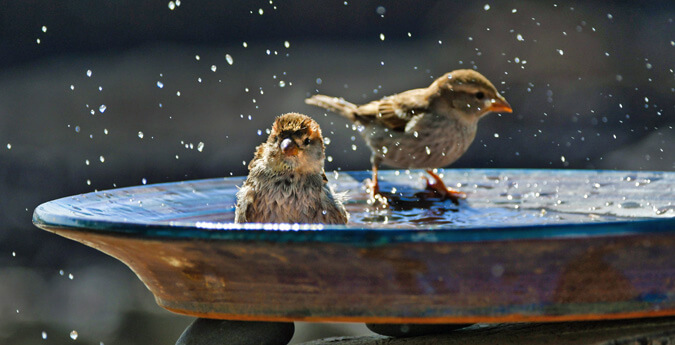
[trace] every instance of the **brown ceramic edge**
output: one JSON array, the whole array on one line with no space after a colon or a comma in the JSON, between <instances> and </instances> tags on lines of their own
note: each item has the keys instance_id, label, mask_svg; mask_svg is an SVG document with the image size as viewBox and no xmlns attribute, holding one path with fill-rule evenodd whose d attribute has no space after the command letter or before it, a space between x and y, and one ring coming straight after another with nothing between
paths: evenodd
<instances>
[{"instance_id":1,"label":"brown ceramic edge","mask_svg":"<svg viewBox=\"0 0 675 345\"><path fill-rule=\"evenodd\" d=\"M629 312L605 314L578 314L556 315L532 315L514 314L502 316L441 317L405 317L331 316L282 316L244 315L202 312L197 312L169 307L158 301L159 305L169 311L177 314L201 318L246 321L271 322L322 322L367 323L406 324L453 324L476 323L510 323L533 322L556 322L613 320L675 316L675 309L671 309L647 312Z\"/></svg>"}]
</instances>

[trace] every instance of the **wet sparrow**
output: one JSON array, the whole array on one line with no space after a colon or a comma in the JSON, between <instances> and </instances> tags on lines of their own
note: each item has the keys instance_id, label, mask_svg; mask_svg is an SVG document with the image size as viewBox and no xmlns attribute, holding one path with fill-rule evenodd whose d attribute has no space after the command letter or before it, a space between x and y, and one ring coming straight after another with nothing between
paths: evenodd
<instances>
[{"instance_id":1,"label":"wet sparrow","mask_svg":"<svg viewBox=\"0 0 675 345\"><path fill-rule=\"evenodd\" d=\"M336 197L328 185L324 169L324 143L319 125L311 117L295 113L290 113L277 117L267 141L258 146L253 159L249 164L249 175L237 195L235 223L310 223L345 224L349 219L340 197Z\"/></svg>"},{"instance_id":2,"label":"wet sparrow","mask_svg":"<svg viewBox=\"0 0 675 345\"><path fill-rule=\"evenodd\" d=\"M457 203L458 199L467 197L464 193L447 188L441 178L431 169L443 167L452 163L464 154L474 139L479 119L490 112L512 112L511 106L498 92L491 82L478 72L466 69L453 71L438 78L427 88L414 89L390 96L362 105L356 105L339 98L322 95L315 95L305 100L307 104L315 105L338 113L357 124L363 126L361 133L372 152L371 159L373 175L371 184L373 196L382 201L387 201L380 196L377 179L378 169L381 163L400 168L423 168L432 176L434 182L427 181L427 187Z\"/></svg>"}]
</instances>

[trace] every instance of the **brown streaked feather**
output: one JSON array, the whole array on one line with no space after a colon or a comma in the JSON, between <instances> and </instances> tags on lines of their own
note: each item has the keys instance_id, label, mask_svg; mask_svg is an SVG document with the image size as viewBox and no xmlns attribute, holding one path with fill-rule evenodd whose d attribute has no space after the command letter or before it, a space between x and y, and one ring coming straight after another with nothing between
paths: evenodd
<instances>
[{"instance_id":1,"label":"brown streaked feather","mask_svg":"<svg viewBox=\"0 0 675 345\"><path fill-rule=\"evenodd\" d=\"M434 89L426 88L410 90L375 101L359 107L356 113L358 118L364 122L377 122L393 130L399 131L403 131L408 123L415 115L425 111L429 106L431 97L439 93Z\"/></svg>"}]
</instances>

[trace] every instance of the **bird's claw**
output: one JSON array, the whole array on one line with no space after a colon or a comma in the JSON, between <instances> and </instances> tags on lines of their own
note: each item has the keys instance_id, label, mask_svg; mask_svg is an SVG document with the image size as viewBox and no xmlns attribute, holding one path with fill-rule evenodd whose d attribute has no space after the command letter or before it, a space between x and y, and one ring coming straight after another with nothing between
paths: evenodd
<instances>
[{"instance_id":1,"label":"bird's claw","mask_svg":"<svg viewBox=\"0 0 675 345\"><path fill-rule=\"evenodd\" d=\"M442 199L440 200L451 200L454 204L459 205L459 200L462 199L462 200L467 198L467 194L463 192L459 191L446 187L442 181L438 180L433 182L425 176L421 176L426 182L426 189L432 191Z\"/></svg>"}]
</instances>

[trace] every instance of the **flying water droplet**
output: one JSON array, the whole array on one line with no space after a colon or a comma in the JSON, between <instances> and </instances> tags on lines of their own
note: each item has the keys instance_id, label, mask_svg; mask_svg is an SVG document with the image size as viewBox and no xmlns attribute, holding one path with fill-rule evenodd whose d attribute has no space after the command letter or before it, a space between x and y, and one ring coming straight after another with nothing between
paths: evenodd
<instances>
[{"instance_id":1,"label":"flying water droplet","mask_svg":"<svg viewBox=\"0 0 675 345\"><path fill-rule=\"evenodd\" d=\"M199 142L197 148L198 151L201 152L203 151L205 144L203 142Z\"/></svg>"},{"instance_id":2,"label":"flying water droplet","mask_svg":"<svg viewBox=\"0 0 675 345\"><path fill-rule=\"evenodd\" d=\"M78 334L77 331L74 330L70 332L70 338L74 340L76 340L78 338Z\"/></svg>"},{"instance_id":3,"label":"flying water droplet","mask_svg":"<svg viewBox=\"0 0 675 345\"><path fill-rule=\"evenodd\" d=\"M212 72L216 72L217 68L217 67L216 65L212 65L210 69L211 69Z\"/></svg>"},{"instance_id":4,"label":"flying water droplet","mask_svg":"<svg viewBox=\"0 0 675 345\"><path fill-rule=\"evenodd\" d=\"M107 108L106 105L102 104L99 108L99 112L102 113L104 113L105 112Z\"/></svg>"},{"instance_id":5,"label":"flying water droplet","mask_svg":"<svg viewBox=\"0 0 675 345\"><path fill-rule=\"evenodd\" d=\"M141 131L138 132L138 137L142 139L144 138L144 133Z\"/></svg>"},{"instance_id":6,"label":"flying water droplet","mask_svg":"<svg viewBox=\"0 0 675 345\"><path fill-rule=\"evenodd\" d=\"M233 65L233 59L231 55L230 54L226 54L225 59L226 57L226 60L229 65Z\"/></svg>"},{"instance_id":7,"label":"flying water droplet","mask_svg":"<svg viewBox=\"0 0 675 345\"><path fill-rule=\"evenodd\" d=\"M105 162L105 157L101 155L99 158L100 162L103 163Z\"/></svg>"},{"instance_id":8,"label":"flying water droplet","mask_svg":"<svg viewBox=\"0 0 675 345\"><path fill-rule=\"evenodd\" d=\"M489 4L485 4L483 8L486 12L487 11L490 10L490 6Z\"/></svg>"},{"instance_id":9,"label":"flying water droplet","mask_svg":"<svg viewBox=\"0 0 675 345\"><path fill-rule=\"evenodd\" d=\"M286 48L290 48L290 42L288 41L284 41L284 47Z\"/></svg>"},{"instance_id":10,"label":"flying water droplet","mask_svg":"<svg viewBox=\"0 0 675 345\"><path fill-rule=\"evenodd\" d=\"M385 39L385 37L383 33L380 33L379 37L381 41L384 41Z\"/></svg>"},{"instance_id":11,"label":"flying water droplet","mask_svg":"<svg viewBox=\"0 0 675 345\"><path fill-rule=\"evenodd\" d=\"M157 84L157 87L161 89L162 87L163 89L164 85L161 81L157 81L156 86Z\"/></svg>"},{"instance_id":12,"label":"flying water droplet","mask_svg":"<svg viewBox=\"0 0 675 345\"><path fill-rule=\"evenodd\" d=\"M46 341L47 337L47 333L44 331L43 330L41 334L42 338L43 339L45 339Z\"/></svg>"},{"instance_id":13,"label":"flying water droplet","mask_svg":"<svg viewBox=\"0 0 675 345\"><path fill-rule=\"evenodd\" d=\"M283 87L287 86L286 85L285 81L281 80L279 82L279 87L283 88Z\"/></svg>"},{"instance_id":14,"label":"flying water droplet","mask_svg":"<svg viewBox=\"0 0 675 345\"><path fill-rule=\"evenodd\" d=\"M91 70L87 70L86 73L87 77L91 77L92 76L92 72Z\"/></svg>"},{"instance_id":15,"label":"flying water droplet","mask_svg":"<svg viewBox=\"0 0 675 345\"><path fill-rule=\"evenodd\" d=\"M331 141L330 137L324 137L324 144L326 145L330 145Z\"/></svg>"},{"instance_id":16,"label":"flying water droplet","mask_svg":"<svg viewBox=\"0 0 675 345\"><path fill-rule=\"evenodd\" d=\"M11 150L12 146L11 143L8 143L6 146L8 150Z\"/></svg>"},{"instance_id":17,"label":"flying water droplet","mask_svg":"<svg viewBox=\"0 0 675 345\"><path fill-rule=\"evenodd\" d=\"M146 186L147 182L146 178L142 178L142 179L141 181L144 186L145 184Z\"/></svg>"}]
</instances>

